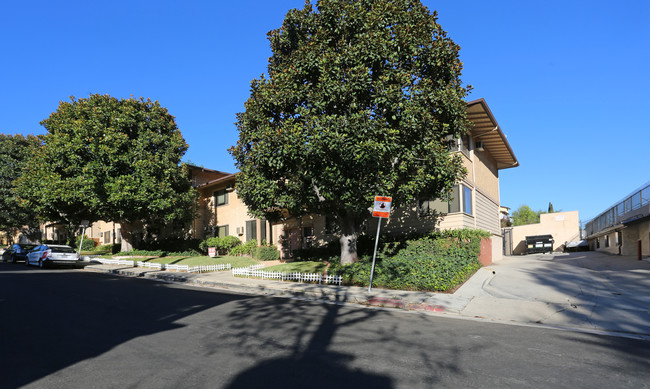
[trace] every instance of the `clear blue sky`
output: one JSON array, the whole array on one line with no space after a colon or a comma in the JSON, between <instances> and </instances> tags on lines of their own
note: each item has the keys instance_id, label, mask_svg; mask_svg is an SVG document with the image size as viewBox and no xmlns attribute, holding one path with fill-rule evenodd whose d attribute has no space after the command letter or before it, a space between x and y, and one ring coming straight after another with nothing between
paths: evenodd
<instances>
[{"instance_id":1,"label":"clear blue sky","mask_svg":"<svg viewBox=\"0 0 650 389\"><path fill-rule=\"evenodd\" d=\"M438 10L440 24L461 47L461 58L465 65L463 81L475 87L468 100L485 98L520 161L520 167L500 171L501 204L514 209L525 203L536 209L546 209L550 200L556 209L579 210L581 219L586 221L649 180L650 129L648 125L650 78L650 1L474 1L423 1L432 10ZM226 149L236 142L235 114L241 111L249 93L249 82L265 72L270 51L265 33L280 26L287 10L304 5L303 0L173 1L3 1L0 8L0 130L4 133L43 134L40 122L56 110L59 101L99 93L122 98L142 96L157 100L173 114L190 148L184 159L211 169L234 172L234 164Z\"/></svg>"}]
</instances>

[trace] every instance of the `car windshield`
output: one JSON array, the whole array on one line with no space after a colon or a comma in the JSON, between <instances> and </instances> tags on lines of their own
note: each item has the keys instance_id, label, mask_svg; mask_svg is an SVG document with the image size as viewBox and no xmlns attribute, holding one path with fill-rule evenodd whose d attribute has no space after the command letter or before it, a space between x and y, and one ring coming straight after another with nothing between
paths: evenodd
<instances>
[{"instance_id":1,"label":"car windshield","mask_svg":"<svg viewBox=\"0 0 650 389\"><path fill-rule=\"evenodd\" d=\"M37 246L38 245L28 244L20 244L19 247L25 250L31 250Z\"/></svg>"},{"instance_id":2,"label":"car windshield","mask_svg":"<svg viewBox=\"0 0 650 389\"><path fill-rule=\"evenodd\" d=\"M63 253L75 253L75 250L70 247L54 247L50 246L50 248L52 252Z\"/></svg>"}]
</instances>

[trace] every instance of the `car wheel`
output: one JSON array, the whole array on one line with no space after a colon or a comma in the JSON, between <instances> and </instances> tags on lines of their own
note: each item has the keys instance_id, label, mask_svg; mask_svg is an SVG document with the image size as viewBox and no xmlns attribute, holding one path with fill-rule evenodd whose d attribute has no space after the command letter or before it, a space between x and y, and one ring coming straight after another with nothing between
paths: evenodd
<instances>
[{"instance_id":1,"label":"car wheel","mask_svg":"<svg viewBox=\"0 0 650 389\"><path fill-rule=\"evenodd\" d=\"M28 266L30 265L29 260L26 256L25 261L25 265Z\"/></svg>"},{"instance_id":2,"label":"car wheel","mask_svg":"<svg viewBox=\"0 0 650 389\"><path fill-rule=\"evenodd\" d=\"M39 268L44 268L44 263L42 259L39 259L38 264Z\"/></svg>"},{"instance_id":3,"label":"car wheel","mask_svg":"<svg viewBox=\"0 0 650 389\"><path fill-rule=\"evenodd\" d=\"M12 263L16 263L16 259L14 255L12 254L10 258L10 262Z\"/></svg>"}]
</instances>

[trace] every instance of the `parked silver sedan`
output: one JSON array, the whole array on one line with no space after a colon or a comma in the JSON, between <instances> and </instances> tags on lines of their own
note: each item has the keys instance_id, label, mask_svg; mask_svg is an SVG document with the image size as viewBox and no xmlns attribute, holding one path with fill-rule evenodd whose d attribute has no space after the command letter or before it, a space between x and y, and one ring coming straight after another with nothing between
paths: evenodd
<instances>
[{"instance_id":1,"label":"parked silver sedan","mask_svg":"<svg viewBox=\"0 0 650 389\"><path fill-rule=\"evenodd\" d=\"M71 247L66 245L42 244L44 245L39 245L32 249L27 255L26 265L28 266L34 264L42 268L50 264L62 264L75 265L79 263L80 257L78 253Z\"/></svg>"}]
</instances>

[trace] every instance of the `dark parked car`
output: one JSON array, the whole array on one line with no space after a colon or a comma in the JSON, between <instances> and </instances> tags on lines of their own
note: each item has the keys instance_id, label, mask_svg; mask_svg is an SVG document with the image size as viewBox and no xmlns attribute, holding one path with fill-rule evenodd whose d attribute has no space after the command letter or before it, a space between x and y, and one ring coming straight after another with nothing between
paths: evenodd
<instances>
[{"instance_id":1,"label":"dark parked car","mask_svg":"<svg viewBox=\"0 0 650 389\"><path fill-rule=\"evenodd\" d=\"M6 249L2 257L4 262L8 261L14 263L18 261L26 261L27 253L31 250L37 246L33 244L13 244Z\"/></svg>"}]
</instances>

